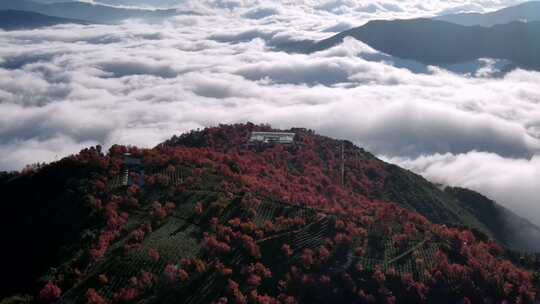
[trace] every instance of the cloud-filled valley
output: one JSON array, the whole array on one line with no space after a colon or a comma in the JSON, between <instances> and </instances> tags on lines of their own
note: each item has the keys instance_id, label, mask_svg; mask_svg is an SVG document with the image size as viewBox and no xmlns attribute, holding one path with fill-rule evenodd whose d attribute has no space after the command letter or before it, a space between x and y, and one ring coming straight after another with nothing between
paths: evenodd
<instances>
[{"instance_id":1,"label":"cloud-filled valley","mask_svg":"<svg viewBox=\"0 0 540 304\"><path fill-rule=\"evenodd\" d=\"M337 31L360 25L372 19L432 16L441 12L478 11L491 10L521 2L500 0L468 1L355 1L349 0L276 2L271 1L209 0L183 2L178 6L201 15L185 14L156 23L147 23L131 20L118 25L60 25L36 30L0 31L0 170L19 169L29 163L54 160L91 145L127 144L151 147L175 134L215 124L251 121L285 128L295 126L311 128L323 134L351 140L385 159L410 169L437 183L469 187L480 192L539 224L540 214L531 212L540 194L540 72L517 69L498 77L491 77L494 67L489 60L473 74L454 73L439 67L424 66L424 71L418 72L356 40L349 39L332 49L308 55L286 53L275 47L308 39L323 39Z\"/></svg>"}]
</instances>

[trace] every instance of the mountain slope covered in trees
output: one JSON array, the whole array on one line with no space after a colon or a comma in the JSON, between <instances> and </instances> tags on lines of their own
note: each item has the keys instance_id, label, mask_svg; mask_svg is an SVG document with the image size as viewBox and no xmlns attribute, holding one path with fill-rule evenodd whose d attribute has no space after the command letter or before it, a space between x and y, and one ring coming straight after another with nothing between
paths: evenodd
<instances>
[{"instance_id":1,"label":"mountain slope covered in trees","mask_svg":"<svg viewBox=\"0 0 540 304\"><path fill-rule=\"evenodd\" d=\"M476 192L466 189L449 187L444 190L457 200L462 207L470 212L490 230L497 238L502 243L511 248L518 248L531 251L540 251L537 244L540 236L540 228L523 218L518 216L511 211L486 197Z\"/></svg>"},{"instance_id":2,"label":"mountain slope covered in trees","mask_svg":"<svg viewBox=\"0 0 540 304\"><path fill-rule=\"evenodd\" d=\"M247 124L209 128L175 137L153 149L113 146L106 155L96 146L60 161L17 173L0 175L1 212L10 215L1 224L2 242L11 246L1 266L11 279L3 293L30 293L42 302L77 303L383 303L468 303L514 301L535 303L539 286L538 256L504 249L501 233L482 217L481 208L468 206L483 199L473 196L474 200L458 191L443 191L413 173L383 162L349 142L331 139L303 129L287 130L296 133L294 144L248 143L251 131L274 131L270 127ZM131 169L126 177L124 169Z\"/></svg>"}]
</instances>

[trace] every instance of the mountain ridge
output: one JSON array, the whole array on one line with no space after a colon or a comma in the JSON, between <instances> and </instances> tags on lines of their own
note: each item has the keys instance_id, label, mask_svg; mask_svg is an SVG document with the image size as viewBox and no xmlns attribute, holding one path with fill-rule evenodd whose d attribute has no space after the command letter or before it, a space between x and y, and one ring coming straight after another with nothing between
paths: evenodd
<instances>
[{"instance_id":1,"label":"mountain ridge","mask_svg":"<svg viewBox=\"0 0 540 304\"><path fill-rule=\"evenodd\" d=\"M8 9L33 12L55 17L83 20L90 22L103 23L112 23L131 18L138 18L154 20L176 15L177 11L173 9L152 10L144 9L122 8L84 2L65 2L43 3L38 3L26 0L20 0L16 1L9 1L0 3L0 10L6 10Z\"/></svg>"},{"instance_id":2,"label":"mountain ridge","mask_svg":"<svg viewBox=\"0 0 540 304\"><path fill-rule=\"evenodd\" d=\"M520 297L524 302L535 302L534 271L519 269L534 269L537 259L527 254L527 264L521 257L526 255L504 249L493 241L485 227L451 195L412 173L381 161L371 154L347 141L335 140L304 129L277 130L265 125L239 124L209 128L176 136L151 150L115 145L105 154L100 147L93 147L60 161L21 173L0 175L0 195L5 198L1 213L11 215L1 225L13 247L3 267L12 278L12 285L21 277L30 280L29 272L45 274L37 284L41 301L58 300L68 303L109 301L115 303L142 301L153 303L208 303L227 300L278 303L325 303L329 299L343 303L367 300L386 301L398 296L401 303L417 303L427 299L444 303L455 303L466 298L473 302L486 298ZM252 131L295 132L294 143L286 145L248 141ZM520 288L508 288L508 295L496 290L510 280ZM501 285L488 280L499 269L506 269L499 274ZM328 289L317 289L315 282L322 282ZM477 284L481 289L470 289L468 284Z\"/></svg>"},{"instance_id":3,"label":"mountain ridge","mask_svg":"<svg viewBox=\"0 0 540 304\"><path fill-rule=\"evenodd\" d=\"M390 21L380 20L371 21L364 25L338 34L327 39L318 42L305 51L311 53L327 49L342 42L345 37L352 37L363 42L380 51L396 57L418 61L427 64L444 64L466 62L481 58L493 58L510 60L522 68L540 69L540 39L535 39L540 36L540 22L531 22L527 23L515 22L503 25L498 25L488 28L477 26L467 27L447 22L428 19L410 19L408 20L394 20Z\"/></svg>"},{"instance_id":4,"label":"mountain ridge","mask_svg":"<svg viewBox=\"0 0 540 304\"><path fill-rule=\"evenodd\" d=\"M501 9L494 12L484 13L465 13L441 15L432 19L436 20L445 21L465 26L473 26L477 25L487 27L501 24L505 24L516 21L523 21L527 22L534 21L540 21L540 1L531 1L512 6Z\"/></svg>"},{"instance_id":5,"label":"mountain ridge","mask_svg":"<svg viewBox=\"0 0 540 304\"><path fill-rule=\"evenodd\" d=\"M31 29L62 24L79 24L86 25L91 23L81 20L56 17L31 12L14 10L0 10L0 29L8 30Z\"/></svg>"},{"instance_id":6,"label":"mountain ridge","mask_svg":"<svg viewBox=\"0 0 540 304\"><path fill-rule=\"evenodd\" d=\"M531 251L539 251L534 246L530 246L528 240L535 238L535 235L540 235L540 231L539 227L533 224L528 220L517 215L508 209L498 204L494 201L486 197L481 194L468 189L456 187L446 187L444 191L457 199L460 205L471 212L475 217L480 219L488 228L491 231L497 231L494 234L499 236L500 241L510 247L516 247Z\"/></svg>"}]
</instances>

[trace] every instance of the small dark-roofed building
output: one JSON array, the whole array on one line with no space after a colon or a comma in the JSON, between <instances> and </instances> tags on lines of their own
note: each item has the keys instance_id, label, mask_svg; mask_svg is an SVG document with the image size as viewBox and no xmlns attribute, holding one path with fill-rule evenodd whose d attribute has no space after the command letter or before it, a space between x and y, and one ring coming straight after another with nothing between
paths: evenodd
<instances>
[{"instance_id":1,"label":"small dark-roofed building","mask_svg":"<svg viewBox=\"0 0 540 304\"><path fill-rule=\"evenodd\" d=\"M138 184L140 186L144 185L144 169L142 159L133 156L129 153L125 153L123 158L124 163L122 173L122 186L129 186L134 184ZM137 181L134 181L130 176L132 172L138 175Z\"/></svg>"},{"instance_id":2,"label":"small dark-roofed building","mask_svg":"<svg viewBox=\"0 0 540 304\"><path fill-rule=\"evenodd\" d=\"M139 158L134 157L129 153L125 153L124 156L124 165L127 166L131 167L132 166L141 166L142 164L142 160Z\"/></svg>"}]
</instances>

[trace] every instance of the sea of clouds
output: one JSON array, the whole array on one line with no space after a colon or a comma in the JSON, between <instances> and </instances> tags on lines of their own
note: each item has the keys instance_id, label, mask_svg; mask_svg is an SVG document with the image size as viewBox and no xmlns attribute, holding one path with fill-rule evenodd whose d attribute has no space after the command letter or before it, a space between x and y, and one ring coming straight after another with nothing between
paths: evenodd
<instances>
[{"instance_id":1,"label":"sea of clouds","mask_svg":"<svg viewBox=\"0 0 540 304\"><path fill-rule=\"evenodd\" d=\"M486 64L473 74L457 74L441 68L428 67L421 73L402 67L397 59L379 53L363 43L350 39L331 49L310 55L289 54L274 47L297 40L326 38L335 33L374 19L431 16L444 12L476 11L484 12L519 3L513 0L410 0L305 0L301 1L209 0L192 0L176 4L184 11L194 12L152 24L133 20L117 25L63 25L36 30L0 32L0 170L21 169L25 164L54 160L91 145L126 144L151 147L175 134L220 123L246 122L269 123L278 128L297 126L311 128L323 134L351 140L385 159L415 171L438 183L472 188L498 201L523 216L540 224L540 73L516 69L502 77L490 77L495 72L490 60L481 61ZM117 3L123 5L151 5L152 1L124 0ZM174 1L163 0L158 3L173 5Z\"/></svg>"}]
</instances>

